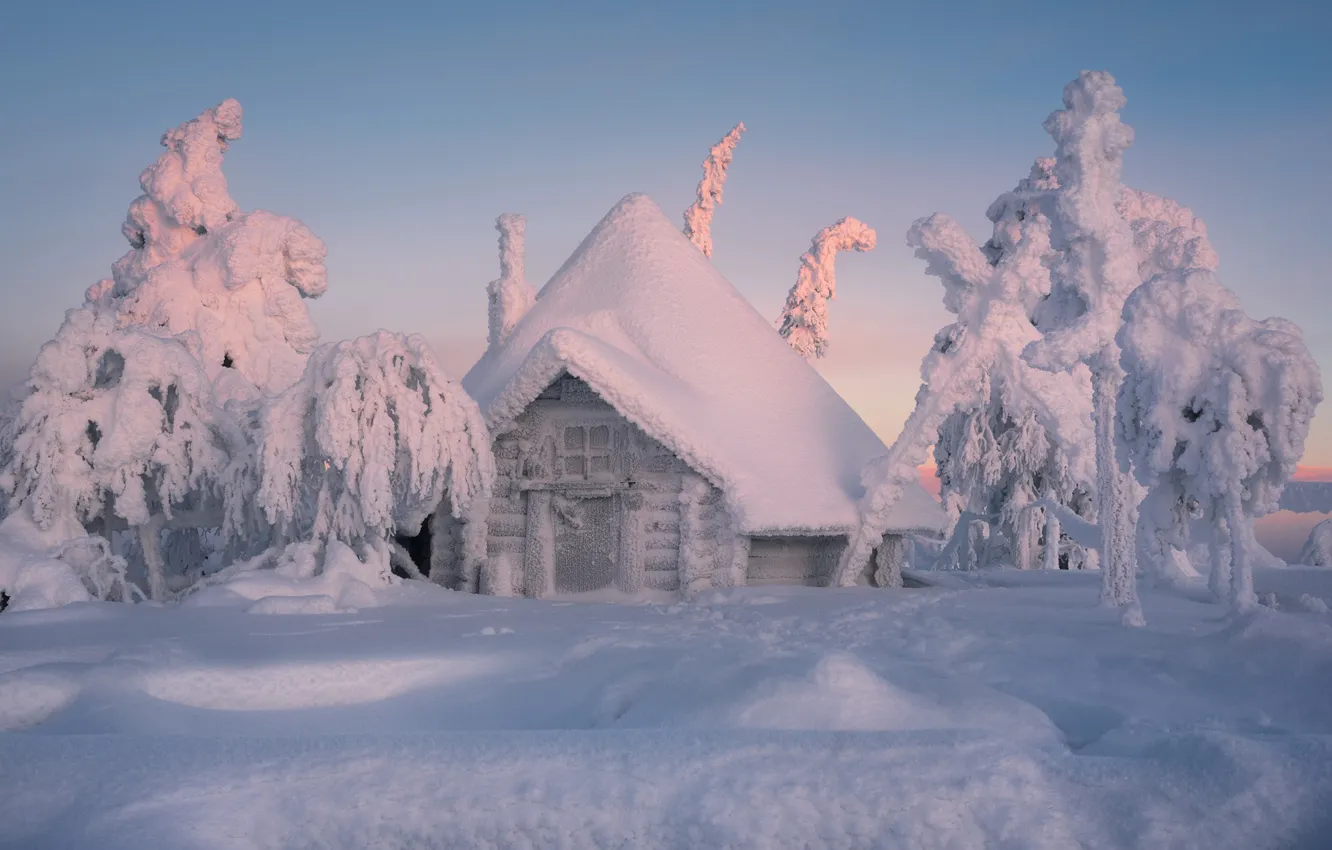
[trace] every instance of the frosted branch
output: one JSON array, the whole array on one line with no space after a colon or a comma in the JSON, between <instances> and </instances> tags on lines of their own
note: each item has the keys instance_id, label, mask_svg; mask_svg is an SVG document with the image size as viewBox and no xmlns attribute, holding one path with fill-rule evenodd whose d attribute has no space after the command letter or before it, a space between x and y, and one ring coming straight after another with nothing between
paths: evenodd
<instances>
[{"instance_id":1,"label":"frosted branch","mask_svg":"<svg viewBox=\"0 0 1332 850\"><path fill-rule=\"evenodd\" d=\"M731 129L710 151L702 166L704 175L697 188L697 200L685 211L683 232L706 256L712 257L712 244L710 229L715 207L723 202L723 191L727 170L732 160L734 151L745 129L743 121Z\"/></svg>"},{"instance_id":2,"label":"frosted branch","mask_svg":"<svg viewBox=\"0 0 1332 850\"><path fill-rule=\"evenodd\" d=\"M780 333L797 353L804 357L825 357L829 341L828 334L827 301L833 299L836 293L835 259L838 252L850 250L862 252L874 249L876 242L876 231L855 218L847 217L822 230L813 238L810 250L802 255L797 280L789 294L780 319Z\"/></svg>"}]
</instances>

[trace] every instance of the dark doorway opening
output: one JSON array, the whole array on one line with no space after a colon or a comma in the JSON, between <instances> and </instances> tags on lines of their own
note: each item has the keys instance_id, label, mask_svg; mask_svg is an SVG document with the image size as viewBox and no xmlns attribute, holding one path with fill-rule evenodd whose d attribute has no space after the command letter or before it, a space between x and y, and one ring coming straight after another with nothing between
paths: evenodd
<instances>
[{"instance_id":1,"label":"dark doorway opening","mask_svg":"<svg viewBox=\"0 0 1332 850\"><path fill-rule=\"evenodd\" d=\"M430 560L432 535L429 516L422 524L416 535L410 535L397 534L394 539L406 552L421 574L428 577L430 572ZM404 578L409 577L406 571L399 565L395 563L392 568L395 575Z\"/></svg>"}]
</instances>

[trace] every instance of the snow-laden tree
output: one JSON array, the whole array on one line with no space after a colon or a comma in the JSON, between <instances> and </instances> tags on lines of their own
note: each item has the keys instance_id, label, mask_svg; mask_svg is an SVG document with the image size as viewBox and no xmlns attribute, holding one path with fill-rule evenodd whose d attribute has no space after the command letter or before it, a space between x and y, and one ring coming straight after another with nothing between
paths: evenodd
<instances>
[{"instance_id":1,"label":"snow-laden tree","mask_svg":"<svg viewBox=\"0 0 1332 850\"><path fill-rule=\"evenodd\" d=\"M1001 340L1010 340L1016 328L1028 322L1023 295L1047 273L1044 261L1049 251L1049 227L1038 219L1023 232L1011 251L998 253L993 264L951 218L936 216L917 222L908 238L928 264L927 270L945 284L945 304L967 318L941 330L921 365L922 382L913 410L887 454L868 463L861 476L866 492L860 506L860 522L842 553L831 582L836 586L851 586L866 567L872 551L882 544L889 516L904 488L915 481L918 469L951 416L965 415L981 402L980 388L989 387ZM1055 382L1033 370L1024 370L1015 380ZM1040 398L1053 398L1053 393L1041 392ZM1047 427L1056 427L1050 418Z\"/></svg>"},{"instance_id":2,"label":"snow-laden tree","mask_svg":"<svg viewBox=\"0 0 1332 850\"><path fill-rule=\"evenodd\" d=\"M43 346L29 376L29 390L15 418L7 424L11 453L0 483L11 496L11 509L25 506L40 529L75 521L90 531L105 533L127 525L138 533L153 599L163 599L166 589L159 534L167 523L219 522L222 482L236 434L214 402L212 386L190 345L197 345L197 337L161 338L134 328L120 328L111 312L82 308L69 311L55 339Z\"/></svg>"},{"instance_id":3,"label":"snow-laden tree","mask_svg":"<svg viewBox=\"0 0 1332 850\"><path fill-rule=\"evenodd\" d=\"M944 305L958 320L938 333L935 347L968 334L984 334L980 382L940 425L933 453L943 500L955 524L955 535L976 536L968 521L976 516L993 525L998 534L988 534L982 559L1010 557L1021 569L1035 567L1042 524L1048 551L1045 566L1057 567L1061 534L1059 514L1039 510L1034 503L1047 498L1082 515L1090 510L1094 469L1090 452L1092 436L1089 376L1084 368L1057 374L1034 369L1021 358L1024 347L1040 337L1031 316L1050 291L1049 271L1042 262L1026 262L1020 275L1010 268L998 272L1003 261L1024 249L1030 259L1049 254L1049 222L1035 201L1054 186L1039 160L1029 176L990 206L987 214L995 224L993 237L978 249L954 219L938 214L915 222L906 240L945 286ZM957 540L944 551L962 553L970 564L976 548Z\"/></svg>"},{"instance_id":4,"label":"snow-laden tree","mask_svg":"<svg viewBox=\"0 0 1332 850\"><path fill-rule=\"evenodd\" d=\"M161 137L166 151L139 177L143 194L131 203L122 231L132 247L114 264L112 276L88 289L87 305L116 313L123 326L137 326L160 337L197 332L202 362L221 399L257 396L256 390L279 391L295 381L319 335L303 299L321 295L326 290L325 245L298 220L262 211L243 213L229 193L222 167L223 153L241 134L241 106L229 99Z\"/></svg>"},{"instance_id":5,"label":"snow-laden tree","mask_svg":"<svg viewBox=\"0 0 1332 850\"><path fill-rule=\"evenodd\" d=\"M497 217L496 224L499 236L500 277L488 284L488 346L494 348L501 344L535 302L537 292L525 279L525 217L515 214L505 214Z\"/></svg>"},{"instance_id":6,"label":"snow-laden tree","mask_svg":"<svg viewBox=\"0 0 1332 850\"><path fill-rule=\"evenodd\" d=\"M1114 437L1115 403L1123 377L1115 336L1125 300L1141 282L1133 231L1117 207L1123 190L1120 181L1123 153L1133 141L1133 130L1121 122L1118 112L1126 102L1122 91L1107 72L1084 72L1064 89L1064 109L1052 113L1043 126L1056 142L1054 175L1058 183L1050 209L1052 246L1059 259L1052 269L1051 293L1042 306L1041 321L1042 338L1031 343L1023 355L1033 366L1051 371L1068 371L1084 363L1091 369L1097 474L1096 499L1102 542L1102 602L1122 609L1125 623L1142 624L1136 589L1135 508L1130 479L1116 458Z\"/></svg>"},{"instance_id":7,"label":"snow-laden tree","mask_svg":"<svg viewBox=\"0 0 1332 850\"><path fill-rule=\"evenodd\" d=\"M1312 566L1332 566L1332 519L1320 521L1312 530L1309 537L1303 547L1299 558L1300 563Z\"/></svg>"},{"instance_id":8,"label":"snow-laden tree","mask_svg":"<svg viewBox=\"0 0 1332 850\"><path fill-rule=\"evenodd\" d=\"M1242 312L1234 295L1207 270L1191 269L1181 273L1162 275L1133 292L1123 308L1124 324L1117 335L1127 376L1118 397L1118 428L1121 445L1141 483L1150 488L1155 507L1205 519L1211 531L1212 589L1238 610L1257 604L1252 588L1253 518L1277 510L1282 488L1295 472L1316 406L1322 401L1321 377L1297 327L1284 319L1252 320Z\"/></svg>"},{"instance_id":9,"label":"snow-laden tree","mask_svg":"<svg viewBox=\"0 0 1332 850\"><path fill-rule=\"evenodd\" d=\"M280 542L339 540L387 564L390 539L396 530L414 535L427 516L439 509L470 520L471 534L484 534L484 513L495 471L487 429L476 403L444 373L423 338L380 332L354 340L321 346L313 352L299 381L267 405L263 414L257 504L275 528ZM478 557L475 543L470 556Z\"/></svg>"},{"instance_id":10,"label":"snow-laden tree","mask_svg":"<svg viewBox=\"0 0 1332 850\"><path fill-rule=\"evenodd\" d=\"M812 240L810 249L802 255L797 280L789 294L779 322L780 333L797 353L806 358L825 356L829 344L827 304L836 295L835 259L839 252L852 250L862 252L872 250L876 243L876 234L873 229L853 217L846 217L820 231Z\"/></svg>"},{"instance_id":11,"label":"snow-laden tree","mask_svg":"<svg viewBox=\"0 0 1332 850\"><path fill-rule=\"evenodd\" d=\"M704 175L697 188L697 200L685 211L683 234L709 258L712 254L711 224L716 207L723 202L723 190L727 172L735 150L745 129L743 121L731 129L710 151L702 166Z\"/></svg>"}]
</instances>

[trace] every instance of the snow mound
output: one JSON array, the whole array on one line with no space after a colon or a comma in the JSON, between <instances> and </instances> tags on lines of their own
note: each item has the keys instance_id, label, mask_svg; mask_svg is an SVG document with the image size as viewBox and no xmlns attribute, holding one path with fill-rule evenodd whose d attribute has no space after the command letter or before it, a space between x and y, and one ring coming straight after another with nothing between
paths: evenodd
<instances>
[{"instance_id":1,"label":"snow mound","mask_svg":"<svg viewBox=\"0 0 1332 850\"><path fill-rule=\"evenodd\" d=\"M443 659L394 658L217 667L166 668L145 673L137 682L144 692L157 699L191 707L228 711L292 710L364 704L388 699L422 688L468 678L491 667L478 660L454 657Z\"/></svg>"},{"instance_id":2,"label":"snow mound","mask_svg":"<svg viewBox=\"0 0 1332 850\"><path fill-rule=\"evenodd\" d=\"M0 675L0 732L27 728L41 723L71 703L81 690L80 683L71 677L50 671L26 669Z\"/></svg>"},{"instance_id":3,"label":"snow mound","mask_svg":"<svg viewBox=\"0 0 1332 850\"><path fill-rule=\"evenodd\" d=\"M44 530L37 527L25 510L8 515L0 525L0 588L9 598L5 610L9 612L55 608L74 602L92 601L92 597L72 567L45 554L52 546L71 538L85 535L81 527Z\"/></svg>"},{"instance_id":4,"label":"snow mound","mask_svg":"<svg viewBox=\"0 0 1332 850\"><path fill-rule=\"evenodd\" d=\"M1057 744L1060 733L1049 717L1034 706L984 688L951 689L926 676L912 676L900 682L886 680L855 655L844 652L831 652L820 658L805 678L775 680L734 707L731 722L740 728L782 730L839 731L924 731L993 730L1012 740L1025 740L1044 745Z\"/></svg>"},{"instance_id":5,"label":"snow mound","mask_svg":"<svg viewBox=\"0 0 1332 850\"><path fill-rule=\"evenodd\" d=\"M626 418L663 443L722 490L741 533L844 533L856 526L862 467L887 449L869 427L803 358L799 357L647 196L635 194L620 200L541 291L535 303L501 346L490 349L462 381L465 389L476 399L493 431L502 431L552 380L565 371L585 381ZM915 482L891 515L888 531L938 531L947 523L941 507Z\"/></svg>"},{"instance_id":6,"label":"snow mound","mask_svg":"<svg viewBox=\"0 0 1332 850\"><path fill-rule=\"evenodd\" d=\"M1303 548L1299 559L1301 563L1312 566L1332 566L1332 519L1319 522L1312 530L1308 539Z\"/></svg>"},{"instance_id":7,"label":"snow mound","mask_svg":"<svg viewBox=\"0 0 1332 850\"><path fill-rule=\"evenodd\" d=\"M767 693L756 697L736 710L736 722L740 727L762 729L812 729L838 731L854 730L877 731L930 728L937 720L936 706L885 681L851 654L833 653L821 658L807 679L780 682Z\"/></svg>"},{"instance_id":8,"label":"snow mound","mask_svg":"<svg viewBox=\"0 0 1332 850\"><path fill-rule=\"evenodd\" d=\"M385 561L372 555L364 562L344 542L328 541L321 563L317 544L307 542L291 544L278 554L276 567L261 568L268 557L262 556L221 573L210 586L203 588L187 599L188 604L208 606L234 604L237 597L255 603L247 608L255 614L308 614L350 612L380 605L376 592L396 583Z\"/></svg>"}]
</instances>

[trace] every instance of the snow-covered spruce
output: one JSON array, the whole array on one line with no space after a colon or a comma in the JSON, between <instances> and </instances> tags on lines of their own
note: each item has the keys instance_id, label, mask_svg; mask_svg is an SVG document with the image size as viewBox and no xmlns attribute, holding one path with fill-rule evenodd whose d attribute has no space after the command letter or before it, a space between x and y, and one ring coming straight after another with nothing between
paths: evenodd
<instances>
[{"instance_id":1,"label":"snow-covered spruce","mask_svg":"<svg viewBox=\"0 0 1332 850\"><path fill-rule=\"evenodd\" d=\"M697 200L685 211L683 233L707 258L712 256L711 222L716 208L723 200L723 190L727 172L735 150L745 129L743 121L731 129L710 151L702 166L704 175L697 188Z\"/></svg>"},{"instance_id":2,"label":"snow-covered spruce","mask_svg":"<svg viewBox=\"0 0 1332 850\"><path fill-rule=\"evenodd\" d=\"M517 214L503 214L496 219L496 226L499 236L500 277L488 284L488 346L493 348L503 342L535 301L536 291L525 279L525 218Z\"/></svg>"},{"instance_id":3,"label":"snow-covered spruce","mask_svg":"<svg viewBox=\"0 0 1332 850\"><path fill-rule=\"evenodd\" d=\"M137 531L154 600L165 595L164 566L158 540L166 524L220 524L221 484L237 435L215 403L212 386L199 361L185 343L198 343L194 334L182 340L160 338L134 328L122 329L111 312L87 307L69 311L55 339L43 346L29 377L29 393L9 426L12 453L0 483L11 495L11 508L26 507L38 528L68 527L71 523L103 534L127 526Z\"/></svg>"},{"instance_id":4,"label":"snow-covered spruce","mask_svg":"<svg viewBox=\"0 0 1332 850\"><path fill-rule=\"evenodd\" d=\"M1315 525L1302 549L1299 559L1301 563L1312 566L1332 566L1332 519L1328 519Z\"/></svg>"},{"instance_id":5,"label":"snow-covered spruce","mask_svg":"<svg viewBox=\"0 0 1332 850\"><path fill-rule=\"evenodd\" d=\"M877 235L873 229L853 217L846 217L823 229L813 238L810 249L802 255L797 280L789 294L779 322L780 333L797 353L806 358L825 356L829 344L827 304L836 295L835 260L839 252L852 250L863 252L874 249Z\"/></svg>"},{"instance_id":6,"label":"snow-covered spruce","mask_svg":"<svg viewBox=\"0 0 1332 850\"><path fill-rule=\"evenodd\" d=\"M923 381L903 430L886 454L868 463L861 474L865 492L860 505L860 520L840 558L832 578L834 586L851 586L863 572L874 549L882 541L890 517L903 493L915 484L916 472L951 416L965 415L982 401L977 388L989 387L989 374L996 360L996 343L1005 334L999 329L1025 320L1025 311L1017 295L1040 270L1049 245L1040 228L1032 228L1011 251L998 256L993 267L954 221L942 215L917 222L907 238L929 263L928 270L944 282L946 303L966 313L970 320L953 324L936 335L935 343L921 364Z\"/></svg>"},{"instance_id":7,"label":"snow-covered spruce","mask_svg":"<svg viewBox=\"0 0 1332 850\"><path fill-rule=\"evenodd\" d=\"M476 515L489 499L495 469L486 428L475 402L441 370L423 338L380 332L354 340L321 346L312 353L300 380L264 408L257 504L277 530L280 542L337 540L386 562L393 532L415 534L427 516L439 509L460 518L467 514L473 534L484 534L484 516Z\"/></svg>"},{"instance_id":8,"label":"snow-covered spruce","mask_svg":"<svg viewBox=\"0 0 1332 850\"><path fill-rule=\"evenodd\" d=\"M1046 497L1083 515L1090 513L1094 469L1089 449L1092 441L1089 375L1084 368L1057 374L1033 369L1021 356L1025 346L1040 337L1030 315L1048 293L1051 281L1043 260L1049 252L1049 219L1020 200L1035 193L1040 162L1031 176L989 207L996 228L990 241L978 249L954 219L939 214L915 222L906 240L945 286L944 304L959 319L936 335L936 349L965 336L977 337L982 365L979 385L959 388L955 409L940 426L933 451L943 499L958 534L970 540L976 532L957 520L965 514L994 524L998 535L987 535L983 558L1010 559L1022 568L1035 568L1043 526L1049 552L1044 564L1057 568L1061 533L1057 514L1046 515L1032 503ZM974 563L975 546L960 543L944 550L965 557L955 566Z\"/></svg>"},{"instance_id":9,"label":"snow-covered spruce","mask_svg":"<svg viewBox=\"0 0 1332 850\"><path fill-rule=\"evenodd\" d=\"M1126 377L1118 398L1118 435L1140 482L1151 489L1150 505L1161 517L1157 524L1179 538L1188 519L1196 514L1209 523L1213 591L1239 610L1256 605L1252 584L1252 519L1277 510L1283 486L1295 472L1315 409L1322 399L1321 377L1297 327L1284 319L1252 320L1241 311L1235 296L1204 269L1193 269L1157 277L1134 292L1124 305L1124 324L1118 334Z\"/></svg>"},{"instance_id":10,"label":"snow-covered spruce","mask_svg":"<svg viewBox=\"0 0 1332 850\"><path fill-rule=\"evenodd\" d=\"M256 396L256 390L279 391L295 381L319 335L303 299L321 296L326 290L325 245L298 220L262 211L244 213L230 194L222 171L223 153L241 134L241 106L230 99L163 135L162 143L167 149L139 178L144 193L131 203L122 231L132 247L114 264L112 276L88 289L88 306L116 313L121 325L136 325L163 337L194 331L198 339L198 355L221 400Z\"/></svg>"}]
</instances>

